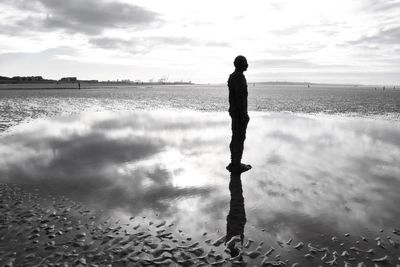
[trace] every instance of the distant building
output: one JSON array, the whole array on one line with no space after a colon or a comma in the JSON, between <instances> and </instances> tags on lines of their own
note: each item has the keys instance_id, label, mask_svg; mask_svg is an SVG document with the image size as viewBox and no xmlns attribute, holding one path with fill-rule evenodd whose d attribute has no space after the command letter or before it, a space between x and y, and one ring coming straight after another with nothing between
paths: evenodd
<instances>
[{"instance_id":1,"label":"distant building","mask_svg":"<svg viewBox=\"0 0 400 267\"><path fill-rule=\"evenodd\" d=\"M64 77L60 79L60 82L77 82L77 77Z\"/></svg>"}]
</instances>

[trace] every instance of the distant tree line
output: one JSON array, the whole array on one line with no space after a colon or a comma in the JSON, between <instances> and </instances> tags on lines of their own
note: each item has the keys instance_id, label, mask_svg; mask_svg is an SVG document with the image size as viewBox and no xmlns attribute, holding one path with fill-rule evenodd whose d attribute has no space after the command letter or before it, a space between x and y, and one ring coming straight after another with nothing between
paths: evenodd
<instances>
[{"instance_id":1,"label":"distant tree line","mask_svg":"<svg viewBox=\"0 0 400 267\"><path fill-rule=\"evenodd\" d=\"M43 77L41 76L16 76L12 77L0 76L0 80L17 81L44 81Z\"/></svg>"},{"instance_id":2,"label":"distant tree line","mask_svg":"<svg viewBox=\"0 0 400 267\"><path fill-rule=\"evenodd\" d=\"M94 82L98 83L98 80L78 80L77 77L64 77L59 80L47 79L45 79L41 76L16 76L12 77L0 76L0 83L60 83L58 82L65 83L88 82L94 83Z\"/></svg>"}]
</instances>

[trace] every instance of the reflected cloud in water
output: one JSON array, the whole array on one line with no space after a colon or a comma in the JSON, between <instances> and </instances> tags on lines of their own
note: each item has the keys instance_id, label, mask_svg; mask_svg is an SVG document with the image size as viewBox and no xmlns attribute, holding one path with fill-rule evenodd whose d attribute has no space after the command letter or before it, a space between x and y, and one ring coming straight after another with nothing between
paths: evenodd
<instances>
[{"instance_id":1,"label":"reflected cloud in water","mask_svg":"<svg viewBox=\"0 0 400 267\"><path fill-rule=\"evenodd\" d=\"M200 195L206 195L211 191L207 186L197 187L184 187L174 184L173 176L182 172L179 168L173 169L167 169L172 166L163 159L171 155L171 148L179 139L162 132L162 124L152 123L154 114L145 119L146 114L134 114L130 113L122 117L118 114L103 113L71 117L62 117L45 120L39 120L29 124L17 126L15 130L1 138L1 161L0 173L2 182L23 183L33 184L50 193L67 195L74 199L107 209L122 208L135 213L144 209L153 209L159 212L163 212L170 208L169 200ZM183 120L170 128L174 131L187 129L188 121ZM160 114L159 120L166 119Z\"/></svg>"},{"instance_id":2,"label":"reflected cloud in water","mask_svg":"<svg viewBox=\"0 0 400 267\"><path fill-rule=\"evenodd\" d=\"M160 111L140 111L134 112L119 112L85 113L80 115L36 120L30 123L18 125L0 137L0 181L33 185L51 193L64 195L111 213L134 215L151 210L181 225L194 235L209 231L224 231L229 205L229 173L224 169L229 161L230 123L229 116L223 113ZM253 169L242 175L243 195L246 200L247 227L250 234L265 228L264 233L255 237L286 240L292 237L309 238L318 230L331 233L358 232L362 226L373 228L395 227L400 217L400 212L397 207L400 200L397 190L400 186L400 126L398 122L393 122L320 115L313 116L284 113L253 113L249 124L243 161L252 164Z\"/></svg>"}]
</instances>

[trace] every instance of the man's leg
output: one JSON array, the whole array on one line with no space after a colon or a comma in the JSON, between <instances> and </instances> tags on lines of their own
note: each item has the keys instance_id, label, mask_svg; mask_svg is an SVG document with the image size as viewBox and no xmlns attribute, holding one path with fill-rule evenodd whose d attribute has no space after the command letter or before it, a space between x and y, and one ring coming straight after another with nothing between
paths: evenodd
<instances>
[{"instance_id":1,"label":"man's leg","mask_svg":"<svg viewBox=\"0 0 400 267\"><path fill-rule=\"evenodd\" d=\"M232 137L230 145L231 157L231 163L226 167L230 171L238 171L243 172L248 170L252 167L250 165L242 164L241 163L242 156L244 147L244 141L246 137L246 134L247 122L243 122L238 119L239 118L232 117Z\"/></svg>"},{"instance_id":2,"label":"man's leg","mask_svg":"<svg viewBox=\"0 0 400 267\"><path fill-rule=\"evenodd\" d=\"M237 153L237 145L236 145L238 138L237 131L238 123L236 118L232 117L231 118L232 120L231 125L232 135L230 144L231 160L231 164L234 164L238 162Z\"/></svg>"},{"instance_id":3,"label":"man's leg","mask_svg":"<svg viewBox=\"0 0 400 267\"><path fill-rule=\"evenodd\" d=\"M237 138L237 156L240 164L242 158L244 147L244 142L246 138L246 136L247 122L241 122L238 127L237 132L238 137Z\"/></svg>"}]
</instances>

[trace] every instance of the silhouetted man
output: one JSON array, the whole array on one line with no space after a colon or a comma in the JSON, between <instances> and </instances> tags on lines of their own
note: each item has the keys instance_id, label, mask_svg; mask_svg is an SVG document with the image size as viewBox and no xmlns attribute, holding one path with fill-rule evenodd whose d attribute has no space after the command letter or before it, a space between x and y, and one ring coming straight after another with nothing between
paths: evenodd
<instances>
[{"instance_id":1,"label":"silhouetted man","mask_svg":"<svg viewBox=\"0 0 400 267\"><path fill-rule=\"evenodd\" d=\"M230 75L228 80L229 94L229 111L232 121L232 139L230 144L231 158L231 162L226 168L231 172L244 172L252 168L250 165L241 163L244 146L244 142L246 137L246 131L249 120L247 109L247 99L248 95L247 86L247 82L243 72L247 70L248 66L247 60L244 56L238 55L234 61L235 71Z\"/></svg>"}]
</instances>

